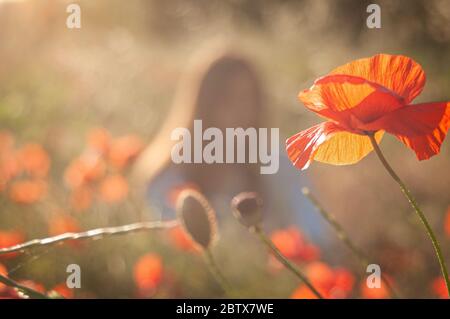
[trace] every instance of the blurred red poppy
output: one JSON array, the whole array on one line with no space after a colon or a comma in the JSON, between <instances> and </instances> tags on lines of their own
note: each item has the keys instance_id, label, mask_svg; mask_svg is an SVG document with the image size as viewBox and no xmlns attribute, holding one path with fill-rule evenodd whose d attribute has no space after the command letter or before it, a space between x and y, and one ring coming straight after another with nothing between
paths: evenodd
<instances>
[{"instance_id":1,"label":"blurred red poppy","mask_svg":"<svg viewBox=\"0 0 450 319\"><path fill-rule=\"evenodd\" d=\"M448 297L448 291L446 287L446 284L443 277L442 278L441 276L434 279L431 284L431 289L434 294L438 297L442 299L447 299Z\"/></svg>"},{"instance_id":2,"label":"blurred red poppy","mask_svg":"<svg viewBox=\"0 0 450 319\"><path fill-rule=\"evenodd\" d=\"M18 282L24 286L32 289L41 293L45 294L46 292L45 286L44 285L31 280L22 280Z\"/></svg>"},{"instance_id":3,"label":"blurred red poppy","mask_svg":"<svg viewBox=\"0 0 450 319\"><path fill-rule=\"evenodd\" d=\"M50 289L53 291L54 291L64 298L66 299L70 299L74 298L74 294L73 290L67 287L66 283L61 283Z\"/></svg>"},{"instance_id":4,"label":"blurred red poppy","mask_svg":"<svg viewBox=\"0 0 450 319\"><path fill-rule=\"evenodd\" d=\"M24 242L25 238L22 232L14 230L10 230L8 231L0 231L0 248L6 248L14 246ZM4 254L0 255L0 259L5 259L14 257L19 253L6 253L8 254Z\"/></svg>"},{"instance_id":5,"label":"blurred red poppy","mask_svg":"<svg viewBox=\"0 0 450 319\"><path fill-rule=\"evenodd\" d=\"M290 159L297 168L306 169L312 160L337 165L355 164L373 150L368 134L375 134L376 141L380 142L384 131L394 135L415 152L419 160L427 159L438 153L450 125L450 102L438 102L415 104L410 104L415 97L421 93L425 83L425 74L420 65L408 57L395 55L379 54L372 57L353 61L334 70L329 74L315 81L312 87L299 93L299 98L307 108L328 120L296 134L286 140L286 148Z\"/></svg>"},{"instance_id":6,"label":"blurred red poppy","mask_svg":"<svg viewBox=\"0 0 450 319\"><path fill-rule=\"evenodd\" d=\"M158 254L149 253L139 258L134 267L134 280L139 292L139 295L143 296L147 296L153 294L155 290L161 282L163 277L163 265L161 257Z\"/></svg>"},{"instance_id":7,"label":"blurred red poppy","mask_svg":"<svg viewBox=\"0 0 450 319\"><path fill-rule=\"evenodd\" d=\"M10 187L9 194L10 199L14 202L21 204L32 204L37 202L45 196L47 192L47 183L42 180L20 180L12 183Z\"/></svg>"},{"instance_id":8,"label":"blurred red poppy","mask_svg":"<svg viewBox=\"0 0 450 319\"><path fill-rule=\"evenodd\" d=\"M92 191L91 187L87 186L82 186L73 190L71 193L69 201L70 201L70 205L75 211L80 212L87 210L91 205L92 203L93 198Z\"/></svg>"},{"instance_id":9,"label":"blurred red poppy","mask_svg":"<svg viewBox=\"0 0 450 319\"><path fill-rule=\"evenodd\" d=\"M118 138L112 141L109 153L109 158L111 165L119 169L123 169L133 161L139 154L142 150L144 146L143 142L141 140L138 136L130 134Z\"/></svg>"},{"instance_id":10,"label":"blurred red poppy","mask_svg":"<svg viewBox=\"0 0 450 319\"><path fill-rule=\"evenodd\" d=\"M50 218L48 228L49 226L49 235L54 236L59 235L63 233L70 232L79 232L80 230L77 220L72 217L68 215L59 215L61 216L57 216Z\"/></svg>"},{"instance_id":11,"label":"blurred red poppy","mask_svg":"<svg viewBox=\"0 0 450 319\"><path fill-rule=\"evenodd\" d=\"M50 166L50 160L49 156L42 146L38 144L25 144L22 148L18 150L18 157L22 167L29 174L34 177L42 178L47 176Z\"/></svg>"},{"instance_id":12,"label":"blurred red poppy","mask_svg":"<svg viewBox=\"0 0 450 319\"><path fill-rule=\"evenodd\" d=\"M98 127L99 128L94 128L89 131L87 139L87 143L89 147L90 148L95 151L102 155L106 154L109 150L110 145L111 141L111 136L109 132L104 128Z\"/></svg>"},{"instance_id":13,"label":"blurred red poppy","mask_svg":"<svg viewBox=\"0 0 450 319\"><path fill-rule=\"evenodd\" d=\"M77 188L83 186L87 183L98 180L104 176L105 170L105 164L101 157L95 154L91 153L83 153L83 154L71 162L65 171L64 176L65 181L67 185L71 188Z\"/></svg>"},{"instance_id":14,"label":"blurred red poppy","mask_svg":"<svg viewBox=\"0 0 450 319\"><path fill-rule=\"evenodd\" d=\"M103 202L108 203L116 203L120 202L126 198L128 194L129 189L127 180L121 175L118 174L114 175L108 176L104 178L100 185L99 192L99 197Z\"/></svg>"},{"instance_id":15,"label":"blurred red poppy","mask_svg":"<svg viewBox=\"0 0 450 319\"><path fill-rule=\"evenodd\" d=\"M6 188L6 184L12 179L21 173L22 169L19 161L18 161L16 152L14 150L4 151L0 154L0 192Z\"/></svg>"},{"instance_id":16,"label":"blurred red poppy","mask_svg":"<svg viewBox=\"0 0 450 319\"><path fill-rule=\"evenodd\" d=\"M18 299L29 298L25 296L20 292L18 290L11 287L7 287L2 291L0 291L0 299ZM45 288L42 284L29 280L22 280L17 282L23 286L27 287L43 294L47 293Z\"/></svg>"},{"instance_id":17,"label":"blurred red poppy","mask_svg":"<svg viewBox=\"0 0 450 319\"><path fill-rule=\"evenodd\" d=\"M81 230L77 220L69 215L67 215L64 213L58 213L58 215L53 217L49 219L48 224L48 232L50 236L55 236L60 235L64 233L73 233L80 232ZM66 242L70 247L75 248L81 248L83 243L79 240L70 240Z\"/></svg>"},{"instance_id":18,"label":"blurred red poppy","mask_svg":"<svg viewBox=\"0 0 450 319\"><path fill-rule=\"evenodd\" d=\"M39 292L43 294L46 294L46 289L44 285L40 283L30 280L19 280L18 283L35 291Z\"/></svg>"},{"instance_id":19,"label":"blurred red poppy","mask_svg":"<svg viewBox=\"0 0 450 319\"><path fill-rule=\"evenodd\" d=\"M313 262L306 267L306 275L315 288L320 292L323 297L327 299L332 298L347 298L350 294L354 285L354 276L349 271L340 268L334 269L322 262ZM291 298L296 299L315 299L317 298L303 283L292 293Z\"/></svg>"},{"instance_id":20,"label":"blurred red poppy","mask_svg":"<svg viewBox=\"0 0 450 319\"><path fill-rule=\"evenodd\" d=\"M365 280L361 282L360 287L361 297L368 299L384 299L391 298L391 294L388 287L384 281L380 281L380 287L376 288L376 287L371 288L368 286L366 281ZM388 280L390 285L393 285L393 280L388 277L384 276Z\"/></svg>"},{"instance_id":21,"label":"blurred red poppy","mask_svg":"<svg viewBox=\"0 0 450 319\"><path fill-rule=\"evenodd\" d=\"M274 231L271 235L271 239L274 244L280 251L284 256L295 261L300 262L307 262L319 259L320 253L319 248L312 244L308 242L302 233L296 228L296 227L292 226L285 229Z\"/></svg>"},{"instance_id":22,"label":"blurred red poppy","mask_svg":"<svg viewBox=\"0 0 450 319\"><path fill-rule=\"evenodd\" d=\"M191 252L196 252L200 251L196 248L196 245L191 238L181 226L177 226L169 230L169 235L172 241L177 248L184 251Z\"/></svg>"}]
</instances>

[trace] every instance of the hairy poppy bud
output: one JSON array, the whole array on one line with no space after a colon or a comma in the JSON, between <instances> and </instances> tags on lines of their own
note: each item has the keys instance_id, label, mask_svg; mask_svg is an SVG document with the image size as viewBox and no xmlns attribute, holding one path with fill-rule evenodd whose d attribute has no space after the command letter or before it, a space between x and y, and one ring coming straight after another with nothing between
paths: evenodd
<instances>
[{"instance_id":1,"label":"hairy poppy bud","mask_svg":"<svg viewBox=\"0 0 450 319\"><path fill-rule=\"evenodd\" d=\"M197 248L208 249L214 241L217 232L216 229L216 219L214 211L205 197L198 191L192 189L182 190L177 199L176 206L177 213L183 227L186 232L197 246Z\"/></svg>"},{"instance_id":2,"label":"hairy poppy bud","mask_svg":"<svg viewBox=\"0 0 450 319\"><path fill-rule=\"evenodd\" d=\"M261 211L262 201L258 194L254 192L244 192L237 195L232 199L231 206L234 215L244 226L249 227L254 227L259 225L262 219Z\"/></svg>"}]
</instances>

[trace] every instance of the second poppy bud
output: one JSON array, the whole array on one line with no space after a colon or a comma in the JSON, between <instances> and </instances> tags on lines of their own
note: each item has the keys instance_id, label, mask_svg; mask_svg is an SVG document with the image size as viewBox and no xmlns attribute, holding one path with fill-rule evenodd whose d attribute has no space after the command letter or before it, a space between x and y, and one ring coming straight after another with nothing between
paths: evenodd
<instances>
[{"instance_id":1,"label":"second poppy bud","mask_svg":"<svg viewBox=\"0 0 450 319\"><path fill-rule=\"evenodd\" d=\"M256 192L244 192L237 195L233 198L231 202L231 206L234 216L245 226L249 228L256 227L261 223L262 219L261 209L262 205L262 200Z\"/></svg>"}]
</instances>

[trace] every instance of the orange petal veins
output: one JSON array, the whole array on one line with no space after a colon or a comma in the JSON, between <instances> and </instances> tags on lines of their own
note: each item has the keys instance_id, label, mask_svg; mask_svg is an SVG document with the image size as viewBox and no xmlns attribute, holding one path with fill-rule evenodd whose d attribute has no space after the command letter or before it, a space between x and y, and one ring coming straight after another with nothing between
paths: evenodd
<instances>
[{"instance_id":1,"label":"orange petal veins","mask_svg":"<svg viewBox=\"0 0 450 319\"><path fill-rule=\"evenodd\" d=\"M337 165L347 165L356 163L363 158L373 150L369 137L362 135L350 133L343 129L338 125L332 122L324 122L308 129L300 132L290 138L286 141L288 156L295 166L300 169L306 169L312 160ZM383 135L382 131L376 133L376 138L379 143Z\"/></svg>"},{"instance_id":2,"label":"orange petal veins","mask_svg":"<svg viewBox=\"0 0 450 319\"><path fill-rule=\"evenodd\" d=\"M335 134L322 144L318 148L314 156L314 160L325 163L336 165L346 165L353 164L359 161L367 155L373 150L369 137L367 136L355 134L343 131ZM383 131L378 131L375 136L378 143L380 142L384 133Z\"/></svg>"},{"instance_id":3,"label":"orange petal veins","mask_svg":"<svg viewBox=\"0 0 450 319\"><path fill-rule=\"evenodd\" d=\"M350 62L333 70L330 74L341 74L357 76L365 79L369 81L377 83L393 91L404 99L405 104L410 103L422 90L425 84L426 76L421 66L409 57L399 55L379 54L369 58L365 58Z\"/></svg>"},{"instance_id":4,"label":"orange petal veins","mask_svg":"<svg viewBox=\"0 0 450 319\"><path fill-rule=\"evenodd\" d=\"M349 129L358 130L360 123L365 123L370 122L386 114L403 106L401 98L391 91L375 83L371 82L359 77L344 75L332 75L318 79L310 89L300 92L298 98L310 109L320 115L338 122L342 125Z\"/></svg>"},{"instance_id":5,"label":"orange petal veins","mask_svg":"<svg viewBox=\"0 0 450 319\"><path fill-rule=\"evenodd\" d=\"M365 126L369 130L376 130L381 129L395 135L405 144L415 152L419 160L427 159L439 153L441 145L444 140L450 125L450 102L437 102L433 103L426 103L406 106L383 117Z\"/></svg>"},{"instance_id":6,"label":"orange petal veins","mask_svg":"<svg viewBox=\"0 0 450 319\"><path fill-rule=\"evenodd\" d=\"M335 133L343 130L338 125L332 122L323 122L296 134L287 139L286 144L286 148L288 156L294 165L295 166L300 169L306 169L309 165L317 148Z\"/></svg>"}]
</instances>

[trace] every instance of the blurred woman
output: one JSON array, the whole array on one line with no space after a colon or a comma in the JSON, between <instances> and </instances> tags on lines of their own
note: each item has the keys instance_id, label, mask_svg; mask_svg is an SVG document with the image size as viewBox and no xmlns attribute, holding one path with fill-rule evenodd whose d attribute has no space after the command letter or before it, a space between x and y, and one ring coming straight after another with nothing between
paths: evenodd
<instances>
[{"instance_id":1,"label":"blurred woman","mask_svg":"<svg viewBox=\"0 0 450 319\"><path fill-rule=\"evenodd\" d=\"M264 219L268 225L280 224L287 219L301 222L302 226L314 232L317 223L310 206L303 198L300 191L301 187L306 185L305 177L300 178L285 156L284 142L278 143L282 149L268 151L280 153L278 173L270 175L260 175L261 164L259 160L255 163L187 163L175 164L171 159L171 150L178 141L171 141L171 134L175 128L187 128L191 133L191 138L194 139L193 120L202 120L203 131L211 126L220 129L224 138L223 145L225 145L226 128L269 128L264 106L264 99L258 77L251 63L238 54L225 50L209 50L196 58L190 66L182 79L169 115L158 134L143 153L137 163L136 170L137 177L146 183L148 197L153 208L160 213L163 219L172 218L174 214L174 203L177 193L186 186L198 189L209 199L219 215L228 214L232 197L242 191L255 191L260 193L265 203ZM235 146L234 154L244 151L248 160L249 142L247 138L245 150L239 149ZM192 141L191 146L191 154L195 153ZM209 142L203 140L203 147Z\"/></svg>"}]
</instances>

